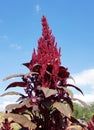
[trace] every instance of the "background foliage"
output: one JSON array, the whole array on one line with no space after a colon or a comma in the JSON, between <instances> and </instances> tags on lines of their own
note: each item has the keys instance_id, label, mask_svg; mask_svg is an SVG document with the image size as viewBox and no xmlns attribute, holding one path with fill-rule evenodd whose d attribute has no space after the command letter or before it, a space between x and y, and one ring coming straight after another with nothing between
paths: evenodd
<instances>
[{"instance_id":1,"label":"background foliage","mask_svg":"<svg viewBox=\"0 0 94 130\"><path fill-rule=\"evenodd\" d=\"M74 108L73 115L75 118L87 121L90 120L90 119L94 113L94 103L90 104L89 106L89 110L85 108L80 104L76 103L74 103Z\"/></svg>"}]
</instances>

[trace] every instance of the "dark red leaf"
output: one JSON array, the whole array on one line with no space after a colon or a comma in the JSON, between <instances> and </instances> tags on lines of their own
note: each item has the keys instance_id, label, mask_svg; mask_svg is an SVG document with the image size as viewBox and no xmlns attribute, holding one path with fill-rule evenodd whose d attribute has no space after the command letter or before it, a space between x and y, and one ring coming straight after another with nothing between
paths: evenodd
<instances>
[{"instance_id":1,"label":"dark red leaf","mask_svg":"<svg viewBox=\"0 0 94 130\"><path fill-rule=\"evenodd\" d=\"M4 96L11 95L19 95L23 97L24 95L20 93L12 91L13 92L8 92L1 95L0 96Z\"/></svg>"},{"instance_id":2,"label":"dark red leaf","mask_svg":"<svg viewBox=\"0 0 94 130\"><path fill-rule=\"evenodd\" d=\"M65 98L67 97L63 97L64 101L66 101L69 105L72 111L73 111L73 103L70 97Z\"/></svg>"},{"instance_id":3,"label":"dark red leaf","mask_svg":"<svg viewBox=\"0 0 94 130\"><path fill-rule=\"evenodd\" d=\"M81 123L75 118L71 116L69 119L72 123L79 125L82 127L85 127L85 125Z\"/></svg>"},{"instance_id":4,"label":"dark red leaf","mask_svg":"<svg viewBox=\"0 0 94 130\"><path fill-rule=\"evenodd\" d=\"M6 90L5 88L6 91L8 88L17 87L25 87L26 85L26 83L22 82L14 82L7 86Z\"/></svg>"},{"instance_id":5,"label":"dark red leaf","mask_svg":"<svg viewBox=\"0 0 94 130\"><path fill-rule=\"evenodd\" d=\"M13 74L15 75L11 75L3 79L3 81L13 78L18 77L23 77L25 75L23 74Z\"/></svg>"},{"instance_id":6,"label":"dark red leaf","mask_svg":"<svg viewBox=\"0 0 94 130\"><path fill-rule=\"evenodd\" d=\"M23 63L22 65L27 66L25 67L29 68L30 63Z\"/></svg>"},{"instance_id":7,"label":"dark red leaf","mask_svg":"<svg viewBox=\"0 0 94 130\"><path fill-rule=\"evenodd\" d=\"M11 112L14 113L21 113L25 112L25 111L30 109L31 108L33 107L28 107L24 105L22 107L13 109Z\"/></svg>"},{"instance_id":8,"label":"dark red leaf","mask_svg":"<svg viewBox=\"0 0 94 130\"><path fill-rule=\"evenodd\" d=\"M82 95L84 95L81 89L75 86L75 85L70 84L66 84L62 86L67 87L72 87L76 89L82 93Z\"/></svg>"},{"instance_id":9,"label":"dark red leaf","mask_svg":"<svg viewBox=\"0 0 94 130\"><path fill-rule=\"evenodd\" d=\"M75 118L71 116L69 119L72 123L74 123L79 124L80 122Z\"/></svg>"},{"instance_id":10,"label":"dark red leaf","mask_svg":"<svg viewBox=\"0 0 94 130\"><path fill-rule=\"evenodd\" d=\"M72 98L72 100L80 102L83 106L89 110L89 106L83 101L79 99L75 98Z\"/></svg>"}]
</instances>

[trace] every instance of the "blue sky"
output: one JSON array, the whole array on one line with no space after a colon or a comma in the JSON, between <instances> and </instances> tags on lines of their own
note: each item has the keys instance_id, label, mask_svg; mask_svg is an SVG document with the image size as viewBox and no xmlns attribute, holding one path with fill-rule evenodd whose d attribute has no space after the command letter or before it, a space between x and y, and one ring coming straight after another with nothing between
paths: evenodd
<instances>
[{"instance_id":1,"label":"blue sky","mask_svg":"<svg viewBox=\"0 0 94 130\"><path fill-rule=\"evenodd\" d=\"M0 94L4 93L4 90L8 84L11 80L4 82L3 83L2 79L9 75L17 73L23 73L28 72L28 68L27 70L23 65L22 67L22 63L30 61L32 54L33 48L37 48L37 42L41 35L42 28L41 23L41 19L43 15L45 15L48 21L51 30L56 39L57 44L58 42L58 47L61 47L61 62L63 66L68 67L69 70L72 76L75 80L75 84L79 87L81 88L85 95L84 97L80 95L76 90L75 92L75 96L87 101L87 102L91 102L94 101L94 95L93 97L94 87L94 56L93 58L94 52L94 0L46 0L48 1L40 0L0 0ZM8 97L3 97L5 98L0 98L0 110L2 110L7 103L12 102L13 102L14 98Z\"/></svg>"}]
</instances>

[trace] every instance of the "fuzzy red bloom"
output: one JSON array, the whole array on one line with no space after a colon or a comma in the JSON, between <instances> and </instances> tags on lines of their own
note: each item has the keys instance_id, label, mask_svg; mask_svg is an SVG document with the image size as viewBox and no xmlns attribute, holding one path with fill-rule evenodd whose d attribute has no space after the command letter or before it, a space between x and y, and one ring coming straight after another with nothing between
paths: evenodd
<instances>
[{"instance_id":1,"label":"fuzzy red bloom","mask_svg":"<svg viewBox=\"0 0 94 130\"><path fill-rule=\"evenodd\" d=\"M7 120L9 119L5 119L5 122L3 122L3 128L2 126L1 130L13 130L15 129L11 128L11 123Z\"/></svg>"},{"instance_id":2,"label":"fuzzy red bloom","mask_svg":"<svg viewBox=\"0 0 94 130\"><path fill-rule=\"evenodd\" d=\"M62 70L61 72L62 69L60 69L60 64L61 66L60 59L60 49L57 48L57 43L55 42L55 38L52 34L52 32L49 28L49 25L48 24L45 16L43 16L42 19L42 36L38 41L38 49L39 50L35 51L35 48L33 53L32 55L32 59L29 65L29 68L31 72L34 71L39 72L39 76L38 77L40 81L41 79L41 82L42 86L52 88L56 88L58 80L59 80L58 76L61 76L59 77L64 79L62 80L67 80L65 79L69 77L69 72L67 72L67 69L63 67L63 72ZM37 69L36 70L35 64L38 64L40 67Z\"/></svg>"}]
</instances>

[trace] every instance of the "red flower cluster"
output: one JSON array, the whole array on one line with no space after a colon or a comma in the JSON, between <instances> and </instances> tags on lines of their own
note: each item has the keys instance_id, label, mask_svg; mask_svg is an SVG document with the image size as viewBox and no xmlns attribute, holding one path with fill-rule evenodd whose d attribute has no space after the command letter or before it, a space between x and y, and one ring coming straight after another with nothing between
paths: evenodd
<instances>
[{"instance_id":1,"label":"red flower cluster","mask_svg":"<svg viewBox=\"0 0 94 130\"><path fill-rule=\"evenodd\" d=\"M1 130L13 130L15 129L11 128L11 122L8 121L8 119L5 119L5 122L3 122L3 127L2 125Z\"/></svg>"},{"instance_id":2,"label":"red flower cluster","mask_svg":"<svg viewBox=\"0 0 94 130\"><path fill-rule=\"evenodd\" d=\"M42 19L42 25L43 27L42 32L42 36L38 41L38 49L36 53L35 48L33 53L32 55L32 59L29 65L29 68L31 72L34 71L34 72L38 72L39 74L39 76L38 77L41 82L41 83L43 87L56 88L58 80L60 80L58 76L59 76L64 79L62 80L65 82L64 80L69 77L69 72L67 72L67 69L63 67L60 68L60 49L57 49L57 43L55 42L55 38L52 34L52 32L49 28L49 25L48 24L45 16L43 16ZM61 73L62 71L62 75Z\"/></svg>"}]
</instances>

